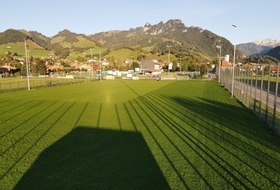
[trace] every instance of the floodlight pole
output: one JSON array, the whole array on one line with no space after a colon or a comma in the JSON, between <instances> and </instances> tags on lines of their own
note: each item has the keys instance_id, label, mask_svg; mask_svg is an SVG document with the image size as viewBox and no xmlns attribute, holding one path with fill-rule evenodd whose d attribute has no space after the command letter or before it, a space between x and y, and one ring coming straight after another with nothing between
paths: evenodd
<instances>
[{"instance_id":1,"label":"floodlight pole","mask_svg":"<svg viewBox=\"0 0 280 190\"><path fill-rule=\"evenodd\" d=\"M90 48L91 54L91 62L92 60L92 52L93 48Z\"/></svg>"},{"instance_id":2,"label":"floodlight pole","mask_svg":"<svg viewBox=\"0 0 280 190\"><path fill-rule=\"evenodd\" d=\"M99 52L99 57L100 71L100 80L101 82L102 74L102 68L101 57L100 53L101 55L100 49Z\"/></svg>"},{"instance_id":3,"label":"floodlight pole","mask_svg":"<svg viewBox=\"0 0 280 190\"><path fill-rule=\"evenodd\" d=\"M180 56L180 75L181 73L181 62L182 56Z\"/></svg>"},{"instance_id":4,"label":"floodlight pole","mask_svg":"<svg viewBox=\"0 0 280 190\"><path fill-rule=\"evenodd\" d=\"M169 48L168 59L168 68L167 66L168 70L168 81L169 79L169 71L170 57L170 48L173 46L168 45L167 47Z\"/></svg>"},{"instance_id":5,"label":"floodlight pole","mask_svg":"<svg viewBox=\"0 0 280 190\"><path fill-rule=\"evenodd\" d=\"M27 50L27 55L28 69L29 76L31 72L32 75L31 71L30 60L30 58L29 60L30 56L30 51L32 50Z\"/></svg>"},{"instance_id":6,"label":"floodlight pole","mask_svg":"<svg viewBox=\"0 0 280 190\"><path fill-rule=\"evenodd\" d=\"M90 62L92 62L92 52L93 48L90 48L91 54L91 58ZM91 64L89 62L91 68L92 78L93 76L93 69Z\"/></svg>"},{"instance_id":7,"label":"floodlight pole","mask_svg":"<svg viewBox=\"0 0 280 190\"><path fill-rule=\"evenodd\" d=\"M219 83L221 83L221 60L222 62L221 55L221 45L217 45L219 46L215 46L220 49L219 63Z\"/></svg>"},{"instance_id":8,"label":"floodlight pole","mask_svg":"<svg viewBox=\"0 0 280 190\"><path fill-rule=\"evenodd\" d=\"M28 91L29 89L30 91L30 84L29 77L29 73L28 58L27 53L26 42L26 38L24 38L25 51L26 61L26 70L27 74L26 72L27 78Z\"/></svg>"},{"instance_id":9,"label":"floodlight pole","mask_svg":"<svg viewBox=\"0 0 280 190\"><path fill-rule=\"evenodd\" d=\"M234 69L235 63L236 45L235 43L236 31L237 26L234 24L231 25L234 27L234 54L233 59L232 74L232 84L231 97L235 96L234 95Z\"/></svg>"}]
</instances>

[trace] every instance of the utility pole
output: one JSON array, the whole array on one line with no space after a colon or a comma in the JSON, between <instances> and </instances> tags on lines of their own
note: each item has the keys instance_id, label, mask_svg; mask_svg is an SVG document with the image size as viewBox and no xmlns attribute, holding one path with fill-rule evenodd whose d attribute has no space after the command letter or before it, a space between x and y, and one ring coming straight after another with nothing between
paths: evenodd
<instances>
[{"instance_id":1,"label":"utility pole","mask_svg":"<svg viewBox=\"0 0 280 190\"><path fill-rule=\"evenodd\" d=\"M234 70L235 62L236 46L235 42L236 30L237 26L234 24L231 25L234 27L234 55L233 59L232 74L232 84L231 97L235 96L234 95Z\"/></svg>"},{"instance_id":2,"label":"utility pole","mask_svg":"<svg viewBox=\"0 0 280 190\"><path fill-rule=\"evenodd\" d=\"M219 83L221 83L221 71L220 73L221 69L221 60L222 62L221 55L221 45L219 45L215 47L219 48L220 52L219 61Z\"/></svg>"},{"instance_id":3,"label":"utility pole","mask_svg":"<svg viewBox=\"0 0 280 190\"><path fill-rule=\"evenodd\" d=\"M99 57L100 71L100 80L101 82L102 74L102 68L101 57L101 53L99 49Z\"/></svg>"},{"instance_id":4,"label":"utility pole","mask_svg":"<svg viewBox=\"0 0 280 190\"><path fill-rule=\"evenodd\" d=\"M24 38L25 51L26 61L26 70L27 80L27 84L28 90L30 90L30 86L29 73L28 58L26 44L26 40L29 38L25 37L27 38Z\"/></svg>"},{"instance_id":5,"label":"utility pole","mask_svg":"<svg viewBox=\"0 0 280 190\"><path fill-rule=\"evenodd\" d=\"M169 48L168 59L168 81L169 79L169 72L170 58L170 48L173 46L169 45L167 47Z\"/></svg>"}]
</instances>

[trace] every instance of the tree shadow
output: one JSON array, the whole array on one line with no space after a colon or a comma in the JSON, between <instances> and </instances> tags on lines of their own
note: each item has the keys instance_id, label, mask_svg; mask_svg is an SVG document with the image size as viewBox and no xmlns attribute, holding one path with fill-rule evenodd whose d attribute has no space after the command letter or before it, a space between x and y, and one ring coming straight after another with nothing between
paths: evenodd
<instances>
[{"instance_id":1,"label":"tree shadow","mask_svg":"<svg viewBox=\"0 0 280 190\"><path fill-rule=\"evenodd\" d=\"M158 165L144 139L141 133L137 132L119 131L99 129L90 127L80 126L73 130L68 134L42 152L37 159L16 185L14 189L170 189L170 188Z\"/></svg>"}]
</instances>

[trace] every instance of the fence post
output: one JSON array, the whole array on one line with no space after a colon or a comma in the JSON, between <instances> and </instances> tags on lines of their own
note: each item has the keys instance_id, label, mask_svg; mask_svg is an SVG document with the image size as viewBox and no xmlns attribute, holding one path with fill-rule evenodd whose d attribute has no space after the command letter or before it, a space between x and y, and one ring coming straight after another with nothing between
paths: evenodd
<instances>
[{"instance_id":1,"label":"fence post","mask_svg":"<svg viewBox=\"0 0 280 190\"><path fill-rule=\"evenodd\" d=\"M249 104L247 104L248 99L248 95L249 91L248 92L249 84L249 68L247 65L246 70L246 93L245 100L245 104L249 109Z\"/></svg>"},{"instance_id":2,"label":"fence post","mask_svg":"<svg viewBox=\"0 0 280 190\"><path fill-rule=\"evenodd\" d=\"M268 78L267 90L266 105L265 119L265 123L267 123L268 115L268 105L269 101L270 89L270 82L271 68L271 67L269 63Z\"/></svg>"},{"instance_id":3,"label":"fence post","mask_svg":"<svg viewBox=\"0 0 280 190\"><path fill-rule=\"evenodd\" d=\"M262 99L263 85L263 80L264 70L262 66L261 65L262 71L261 83L260 96L259 111L259 118L261 118L261 113Z\"/></svg>"},{"instance_id":4,"label":"fence post","mask_svg":"<svg viewBox=\"0 0 280 190\"><path fill-rule=\"evenodd\" d=\"M276 110L277 109L276 106L277 102L278 88L279 73L279 67L280 63L277 64L277 68L276 83L275 91L274 104L273 117L272 128L274 131L275 127L274 129L275 125Z\"/></svg>"},{"instance_id":5,"label":"fence post","mask_svg":"<svg viewBox=\"0 0 280 190\"><path fill-rule=\"evenodd\" d=\"M257 83L258 73L258 69L257 67L255 74L256 72L255 77L255 94L254 107L254 114L256 111L256 106L257 96L256 98L257 92Z\"/></svg>"},{"instance_id":6,"label":"fence post","mask_svg":"<svg viewBox=\"0 0 280 190\"><path fill-rule=\"evenodd\" d=\"M242 64L241 69L241 101L243 105L244 103L244 89L243 91L245 81L244 77L244 73L243 70L244 72L243 68L244 69Z\"/></svg>"},{"instance_id":7,"label":"fence post","mask_svg":"<svg viewBox=\"0 0 280 190\"><path fill-rule=\"evenodd\" d=\"M251 68L251 79L250 84L251 82L250 89L250 100L249 104L251 105L251 104L252 98L253 100L254 102L254 99L251 97L253 97L253 92L252 94L253 86L253 68Z\"/></svg>"}]
</instances>

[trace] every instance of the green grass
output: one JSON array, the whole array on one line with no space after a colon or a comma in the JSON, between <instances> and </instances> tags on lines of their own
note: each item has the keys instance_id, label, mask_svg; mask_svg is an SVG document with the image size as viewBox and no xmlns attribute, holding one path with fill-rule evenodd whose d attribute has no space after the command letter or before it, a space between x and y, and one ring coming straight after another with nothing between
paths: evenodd
<instances>
[{"instance_id":1,"label":"green grass","mask_svg":"<svg viewBox=\"0 0 280 190\"><path fill-rule=\"evenodd\" d=\"M107 56L106 54L106 58L109 58L113 56L116 60L129 60L133 58L135 60L137 60L137 56L139 55L139 52L130 50L128 49L122 48L122 49L111 51Z\"/></svg>"},{"instance_id":2,"label":"green grass","mask_svg":"<svg viewBox=\"0 0 280 190\"><path fill-rule=\"evenodd\" d=\"M94 80L90 74L88 73L83 73L81 74L76 74L74 75L75 79L61 78L43 78L31 77L29 78L29 82L31 90L39 88L46 87L61 85L78 83L82 83L92 81ZM0 78L0 93L4 92L22 90L26 90L28 87L28 79L26 78Z\"/></svg>"},{"instance_id":3,"label":"green grass","mask_svg":"<svg viewBox=\"0 0 280 190\"><path fill-rule=\"evenodd\" d=\"M93 42L81 36L79 36L77 37L78 41L73 43L69 42L65 42L65 37L61 36L57 36L59 37L52 38L51 42L52 44L56 43L60 43L63 47L67 48L71 48L72 46L79 47L86 47L91 48L96 46L95 42Z\"/></svg>"},{"instance_id":4,"label":"green grass","mask_svg":"<svg viewBox=\"0 0 280 190\"><path fill-rule=\"evenodd\" d=\"M199 80L186 82L172 81L106 81L71 85L24 91L5 93L0 94L0 189L180 189L280 189L279 177L280 173L280 139L258 120L256 116L244 107L223 88L214 81L209 82Z\"/></svg>"},{"instance_id":5,"label":"green grass","mask_svg":"<svg viewBox=\"0 0 280 190\"><path fill-rule=\"evenodd\" d=\"M4 55L7 53L5 52L11 51L12 53L16 53L19 55L15 57L21 57L21 58L25 57L25 51L24 42L18 42L15 44L16 43L12 43L4 44L0 45L0 55ZM46 57L50 52L37 45L37 44L29 40L27 40L27 49L30 50L29 55L29 56L38 57Z\"/></svg>"},{"instance_id":6,"label":"green grass","mask_svg":"<svg viewBox=\"0 0 280 190\"><path fill-rule=\"evenodd\" d=\"M90 47L84 52L80 53L72 54L67 57L68 60L74 61L78 58L77 57L81 56L79 57L85 57L87 56L90 60L91 55L93 56L95 55L99 55L99 51L102 53L104 50L104 49L99 47L95 47L91 52L90 48L92 47ZM97 60L99 60L99 56L97 58ZM95 58L93 57L92 57L93 59Z\"/></svg>"}]
</instances>

